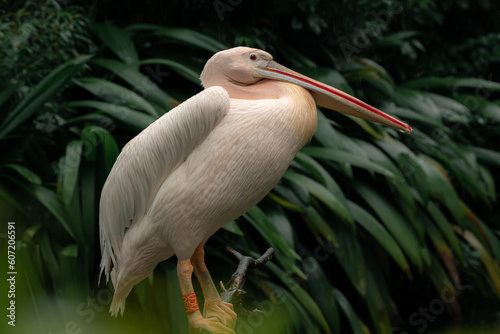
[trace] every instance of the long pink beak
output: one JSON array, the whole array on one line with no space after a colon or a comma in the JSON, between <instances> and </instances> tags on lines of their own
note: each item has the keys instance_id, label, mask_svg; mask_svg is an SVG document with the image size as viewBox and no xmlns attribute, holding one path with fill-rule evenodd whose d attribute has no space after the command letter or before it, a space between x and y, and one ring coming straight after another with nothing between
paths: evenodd
<instances>
[{"instance_id":1,"label":"long pink beak","mask_svg":"<svg viewBox=\"0 0 500 334\"><path fill-rule=\"evenodd\" d=\"M356 98L344 92L298 73L283 66L271 60L265 68L256 68L253 72L254 77L258 77L284 81L296 84L309 90L313 96L317 105L346 114L362 118L371 121L408 133L412 131L410 126Z\"/></svg>"}]
</instances>

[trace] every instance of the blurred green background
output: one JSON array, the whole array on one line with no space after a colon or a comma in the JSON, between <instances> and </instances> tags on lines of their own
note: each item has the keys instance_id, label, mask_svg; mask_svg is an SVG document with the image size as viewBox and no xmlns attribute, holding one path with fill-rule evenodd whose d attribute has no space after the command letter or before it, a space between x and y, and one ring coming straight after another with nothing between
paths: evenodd
<instances>
[{"instance_id":1,"label":"blurred green background","mask_svg":"<svg viewBox=\"0 0 500 334\"><path fill-rule=\"evenodd\" d=\"M215 280L227 282L238 263L224 250L227 245L247 255L257 256L272 246L277 253L271 263L248 274L245 287L247 294L236 308L239 315L237 333L499 333L500 291L500 212L498 204L500 119L500 22L495 0L452 0L260 1L236 0L194 1L104 1L52 0L26 1L0 0L0 198L1 286L1 333L185 333L187 329L173 258L159 265L150 277L135 287L128 299L124 317L115 319L108 315L113 286L98 282L100 253L98 238L98 201L103 184L121 148L150 123L201 89L198 76L212 53L241 44L269 51L279 63L350 93L411 124L413 131L411 135L331 112L321 112L315 137L297 156L282 180L261 203L214 235L206 245L207 263ZM7 224L10 220L16 222L16 328L7 325L8 289ZM246 312L258 308L262 313Z\"/></svg>"}]
</instances>

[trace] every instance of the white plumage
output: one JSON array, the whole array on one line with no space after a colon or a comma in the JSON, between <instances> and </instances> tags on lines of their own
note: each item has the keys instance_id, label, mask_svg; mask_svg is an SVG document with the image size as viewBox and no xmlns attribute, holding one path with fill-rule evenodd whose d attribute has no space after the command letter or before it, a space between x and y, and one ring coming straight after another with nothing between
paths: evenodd
<instances>
[{"instance_id":1,"label":"white plumage","mask_svg":"<svg viewBox=\"0 0 500 334\"><path fill-rule=\"evenodd\" d=\"M303 110L288 108L289 114L284 114L280 107L283 103L292 105L291 97L284 97L280 100L246 100L230 99L223 88L215 86L204 90L160 118L127 144L118 158L102 191L100 208L102 261L100 269L107 274L111 273L116 292L113 313L124 307L124 301L133 286L149 275L158 262L165 260L175 254L181 259L189 259L197 246L203 243L221 227L241 215L263 198L278 181L297 152L313 134L315 126L310 129L308 139L296 134L296 125L308 124L297 119L290 124L289 119L298 118ZM316 113L311 113L309 123L316 124ZM290 92L305 89L290 85ZM305 106L315 104L310 96Z\"/></svg>"},{"instance_id":2,"label":"white plumage","mask_svg":"<svg viewBox=\"0 0 500 334\"><path fill-rule=\"evenodd\" d=\"M188 319L191 327L230 333L236 316L228 305L220 300L204 264L202 247L206 240L221 227L242 214L260 201L279 180L300 148L312 137L317 123L315 101L308 88L322 95L322 100L332 101L348 110L354 103L357 113L365 112L365 107L358 100L274 63L271 56L264 51L240 47L218 53L208 61L201 77L205 90L189 99L157 120L124 147L111 171L102 191L100 204L101 272L111 276L115 291L111 307L111 314L123 313L126 298L133 286L148 276L157 264L175 254L178 259L179 278L183 294L192 293L191 275L194 270L202 285L206 301L205 308L218 315L222 324L201 317L200 313L188 313ZM388 118L387 125L403 128L399 123ZM367 118L374 112L366 110Z\"/></svg>"}]
</instances>

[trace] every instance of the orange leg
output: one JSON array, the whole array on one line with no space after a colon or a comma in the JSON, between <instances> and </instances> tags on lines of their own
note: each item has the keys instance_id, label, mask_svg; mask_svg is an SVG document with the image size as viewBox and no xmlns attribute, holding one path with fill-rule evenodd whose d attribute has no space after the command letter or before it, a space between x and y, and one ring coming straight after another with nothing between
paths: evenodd
<instances>
[{"instance_id":1,"label":"orange leg","mask_svg":"<svg viewBox=\"0 0 500 334\"><path fill-rule=\"evenodd\" d=\"M229 303L223 302L217 290L204 261L204 253L203 246L199 245L191 258L195 274L201 285L205 299L204 310L203 316L207 319L215 317L219 319L219 321L227 327L233 329L235 328L237 316L233 309L233 305Z\"/></svg>"},{"instance_id":2,"label":"orange leg","mask_svg":"<svg viewBox=\"0 0 500 334\"><path fill-rule=\"evenodd\" d=\"M204 330L210 333L217 334L234 334L235 332L225 326L216 318L203 318L197 306L197 302L192 283L192 279L193 267L190 260L179 260L177 266L177 270L181 292L182 292L185 303L188 321L191 331L195 333L201 330Z\"/></svg>"}]
</instances>

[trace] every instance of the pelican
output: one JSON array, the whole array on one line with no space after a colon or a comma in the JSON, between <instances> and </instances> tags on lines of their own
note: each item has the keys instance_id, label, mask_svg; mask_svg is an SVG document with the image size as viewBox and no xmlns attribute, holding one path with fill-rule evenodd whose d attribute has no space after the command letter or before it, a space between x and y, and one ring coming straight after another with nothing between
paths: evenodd
<instances>
[{"instance_id":1,"label":"pelican","mask_svg":"<svg viewBox=\"0 0 500 334\"><path fill-rule=\"evenodd\" d=\"M236 315L231 304L222 301L205 265L203 247L208 238L223 226L241 215L259 202L280 179L297 153L311 138L317 126L317 105L379 123L408 133L412 131L408 125L341 91L293 71L275 62L270 54L262 50L245 47L237 47L214 54L208 61L200 77L204 90L162 116L129 142L119 155L103 187L100 202L100 240L102 255L100 266L108 281L110 276L115 290L110 310L112 315L123 314L126 299L133 286L151 274L157 264L175 255L177 259L177 272L190 328L195 331L205 330L211 333L234 333ZM203 316L199 309L192 283L193 270L201 286L205 300Z\"/></svg>"}]
</instances>

